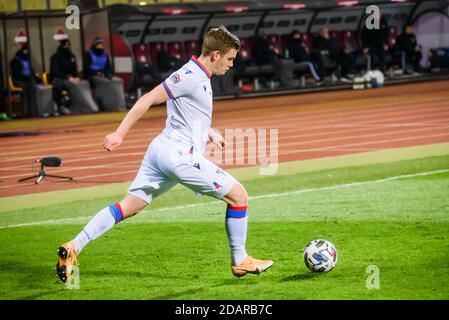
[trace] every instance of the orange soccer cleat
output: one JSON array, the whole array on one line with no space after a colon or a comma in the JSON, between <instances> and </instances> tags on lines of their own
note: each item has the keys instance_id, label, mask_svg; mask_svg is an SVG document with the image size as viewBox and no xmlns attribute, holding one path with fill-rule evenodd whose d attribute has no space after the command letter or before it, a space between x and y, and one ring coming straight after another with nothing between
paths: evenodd
<instances>
[{"instance_id":1,"label":"orange soccer cleat","mask_svg":"<svg viewBox=\"0 0 449 320\"><path fill-rule=\"evenodd\" d=\"M65 283L70 278L73 269L73 265L78 265L77 256L74 247L73 242L71 241L64 244L59 247L57 253L60 258L57 263L55 268L57 275L61 281Z\"/></svg>"},{"instance_id":2,"label":"orange soccer cleat","mask_svg":"<svg viewBox=\"0 0 449 320\"><path fill-rule=\"evenodd\" d=\"M258 260L250 256L247 256L243 263L237 266L232 266L232 273L237 277L242 277L246 275L247 273L258 274L267 270L273 265L273 261L269 260Z\"/></svg>"}]
</instances>

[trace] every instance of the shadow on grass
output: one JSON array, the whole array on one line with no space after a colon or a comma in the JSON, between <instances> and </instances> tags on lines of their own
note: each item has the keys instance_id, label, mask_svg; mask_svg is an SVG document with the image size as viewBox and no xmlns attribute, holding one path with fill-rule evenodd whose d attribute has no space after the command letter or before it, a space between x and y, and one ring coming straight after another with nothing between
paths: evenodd
<instances>
[{"instance_id":1,"label":"shadow on grass","mask_svg":"<svg viewBox=\"0 0 449 320\"><path fill-rule=\"evenodd\" d=\"M61 289L56 290L52 290L42 291L38 293L31 295L30 295L23 297L18 298L17 300L35 300L39 299L44 296L50 294L60 293L64 290L66 289L65 285L61 283Z\"/></svg>"},{"instance_id":2,"label":"shadow on grass","mask_svg":"<svg viewBox=\"0 0 449 320\"><path fill-rule=\"evenodd\" d=\"M66 289L64 284L59 281L54 270L54 265L40 265L29 263L25 261L2 261L0 264L0 270L2 270L2 275L11 280L8 282L2 283L3 288L8 294L0 299L8 299L14 296L14 299L21 300L30 300L39 299L49 294L59 293ZM59 289L54 289L53 284L61 285Z\"/></svg>"},{"instance_id":3,"label":"shadow on grass","mask_svg":"<svg viewBox=\"0 0 449 320\"><path fill-rule=\"evenodd\" d=\"M198 288L195 288L182 291L174 293L155 296L151 297L151 299L158 300L163 300L178 299L183 296L186 295L195 294L202 291L206 289L206 287L202 287Z\"/></svg>"},{"instance_id":4,"label":"shadow on grass","mask_svg":"<svg viewBox=\"0 0 449 320\"><path fill-rule=\"evenodd\" d=\"M280 280L283 282L291 281L295 281L306 280L314 278L319 276L321 274L315 273L301 273L303 274L298 274L289 276L282 279Z\"/></svg>"}]
</instances>

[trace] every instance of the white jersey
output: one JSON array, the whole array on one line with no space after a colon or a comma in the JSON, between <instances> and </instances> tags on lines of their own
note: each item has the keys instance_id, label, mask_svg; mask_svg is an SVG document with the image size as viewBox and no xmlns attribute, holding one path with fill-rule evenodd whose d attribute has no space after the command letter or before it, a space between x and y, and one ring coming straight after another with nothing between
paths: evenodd
<instances>
[{"instance_id":1,"label":"white jersey","mask_svg":"<svg viewBox=\"0 0 449 320\"><path fill-rule=\"evenodd\" d=\"M231 175L203 156L212 119L212 92L210 80L210 75L194 55L191 60L178 70L170 75L162 84L170 98L167 102L167 116L166 127L160 135L152 141L147 150L138 173L128 190L129 193L149 203L169 190L179 182L197 193L211 196L222 200L237 182Z\"/></svg>"},{"instance_id":2,"label":"white jersey","mask_svg":"<svg viewBox=\"0 0 449 320\"><path fill-rule=\"evenodd\" d=\"M212 120L213 99L210 79L210 75L203 65L193 56L190 61L178 70L171 74L162 84L170 99L167 102L167 114L166 127L161 135L179 144L191 146L198 152L204 153Z\"/></svg>"}]
</instances>

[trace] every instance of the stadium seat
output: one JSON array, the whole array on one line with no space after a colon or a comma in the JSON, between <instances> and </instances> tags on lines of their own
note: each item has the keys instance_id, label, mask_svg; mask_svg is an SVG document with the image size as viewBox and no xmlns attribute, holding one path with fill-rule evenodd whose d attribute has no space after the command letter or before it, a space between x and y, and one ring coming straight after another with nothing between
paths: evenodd
<instances>
[{"instance_id":1,"label":"stadium seat","mask_svg":"<svg viewBox=\"0 0 449 320\"><path fill-rule=\"evenodd\" d=\"M395 45L397 37L398 37L398 28L393 26L389 27L389 35L390 45L393 46Z\"/></svg>"},{"instance_id":2,"label":"stadium seat","mask_svg":"<svg viewBox=\"0 0 449 320\"><path fill-rule=\"evenodd\" d=\"M13 81L11 76L8 76L8 87L9 91L8 95L6 95L5 99L8 104L9 113L12 117L21 116L25 115L25 111L23 103L22 98L23 89L14 85Z\"/></svg>"},{"instance_id":3,"label":"stadium seat","mask_svg":"<svg viewBox=\"0 0 449 320\"><path fill-rule=\"evenodd\" d=\"M44 84L50 87L53 87L53 84L50 83L49 78L49 73L47 72L43 72L42 75L42 80L43 84Z\"/></svg>"},{"instance_id":4,"label":"stadium seat","mask_svg":"<svg viewBox=\"0 0 449 320\"><path fill-rule=\"evenodd\" d=\"M191 56L196 55L194 56L199 56L201 52L201 46L199 41L193 40L189 40L184 42L185 51L186 57L188 60Z\"/></svg>"},{"instance_id":5,"label":"stadium seat","mask_svg":"<svg viewBox=\"0 0 449 320\"><path fill-rule=\"evenodd\" d=\"M133 44L133 52L135 56L136 62L138 64L144 64L151 63L151 59L148 45L143 43Z\"/></svg>"},{"instance_id":6,"label":"stadium seat","mask_svg":"<svg viewBox=\"0 0 449 320\"><path fill-rule=\"evenodd\" d=\"M8 79L8 85L9 89L12 94L22 93L23 91L24 90L20 87L15 86L14 82L13 81L11 76L9 76Z\"/></svg>"},{"instance_id":7,"label":"stadium seat","mask_svg":"<svg viewBox=\"0 0 449 320\"><path fill-rule=\"evenodd\" d=\"M184 60L185 58L185 52L182 44L183 43L175 41L177 42L171 42L167 43L167 49L168 53L177 59Z\"/></svg>"},{"instance_id":8,"label":"stadium seat","mask_svg":"<svg viewBox=\"0 0 449 320\"><path fill-rule=\"evenodd\" d=\"M164 51L165 49L164 43L162 42L150 42L149 44L148 42L149 52L151 58L150 60L152 64L156 64L157 60L157 55L160 51Z\"/></svg>"},{"instance_id":9,"label":"stadium seat","mask_svg":"<svg viewBox=\"0 0 449 320\"><path fill-rule=\"evenodd\" d=\"M282 41L280 36L278 35L268 35L268 40L274 52L278 55L284 55L284 48L282 45Z\"/></svg>"},{"instance_id":10,"label":"stadium seat","mask_svg":"<svg viewBox=\"0 0 449 320\"><path fill-rule=\"evenodd\" d=\"M251 51L254 44L254 38L240 38L241 48L240 46L239 54L243 61L245 61L251 58Z\"/></svg>"},{"instance_id":11,"label":"stadium seat","mask_svg":"<svg viewBox=\"0 0 449 320\"><path fill-rule=\"evenodd\" d=\"M303 33L302 32L301 37L306 46L310 49L312 47L312 43L313 39L312 35L307 33Z\"/></svg>"},{"instance_id":12,"label":"stadium seat","mask_svg":"<svg viewBox=\"0 0 449 320\"><path fill-rule=\"evenodd\" d=\"M152 55L150 49L150 44L139 43L133 45L133 51L135 58L136 62L135 69L135 73L133 78L131 82L131 86L132 90L137 90L138 96L142 95L141 94L142 90L151 88L158 81L158 77L156 75L156 68L154 62L153 64Z\"/></svg>"},{"instance_id":13,"label":"stadium seat","mask_svg":"<svg viewBox=\"0 0 449 320\"><path fill-rule=\"evenodd\" d=\"M280 36L280 38L281 44L284 49L285 50L287 42L290 36L290 34L284 34Z\"/></svg>"}]
</instances>

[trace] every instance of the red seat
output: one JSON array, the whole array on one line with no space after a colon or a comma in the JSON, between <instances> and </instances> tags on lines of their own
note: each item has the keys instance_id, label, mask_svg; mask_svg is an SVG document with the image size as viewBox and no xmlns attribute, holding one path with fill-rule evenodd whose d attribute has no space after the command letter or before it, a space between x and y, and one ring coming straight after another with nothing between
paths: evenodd
<instances>
[{"instance_id":1,"label":"red seat","mask_svg":"<svg viewBox=\"0 0 449 320\"><path fill-rule=\"evenodd\" d=\"M241 44L240 48L239 53L242 59L245 60L251 58L252 52L252 48L254 44L254 38L240 38L240 44Z\"/></svg>"},{"instance_id":2,"label":"red seat","mask_svg":"<svg viewBox=\"0 0 449 320\"><path fill-rule=\"evenodd\" d=\"M138 43L133 45L133 51L136 61L138 64L142 64L151 63L151 59L148 45L142 43Z\"/></svg>"},{"instance_id":3,"label":"red seat","mask_svg":"<svg viewBox=\"0 0 449 320\"><path fill-rule=\"evenodd\" d=\"M168 53L177 59L183 59L185 58L185 54L184 49L181 42L171 42L167 43L167 49Z\"/></svg>"},{"instance_id":4,"label":"red seat","mask_svg":"<svg viewBox=\"0 0 449 320\"><path fill-rule=\"evenodd\" d=\"M278 35L268 35L268 40L274 52L278 55L283 55L284 53L284 48L282 45L281 37Z\"/></svg>"},{"instance_id":5,"label":"red seat","mask_svg":"<svg viewBox=\"0 0 449 320\"><path fill-rule=\"evenodd\" d=\"M389 28L389 34L390 42L391 46L394 46L396 42L396 40L398 36L398 31L397 27L392 26L390 27Z\"/></svg>"},{"instance_id":6,"label":"red seat","mask_svg":"<svg viewBox=\"0 0 449 320\"><path fill-rule=\"evenodd\" d=\"M311 34L303 33L301 34L301 38L306 46L310 49L312 46L312 41L313 39Z\"/></svg>"},{"instance_id":7,"label":"red seat","mask_svg":"<svg viewBox=\"0 0 449 320\"><path fill-rule=\"evenodd\" d=\"M282 47L285 48L288 40L290 38L291 34L284 34L280 36L281 40Z\"/></svg>"},{"instance_id":8,"label":"red seat","mask_svg":"<svg viewBox=\"0 0 449 320\"><path fill-rule=\"evenodd\" d=\"M186 58L190 59L189 58L194 55L199 56L201 52L201 47L199 41L193 40L187 40L189 41L185 41L184 43Z\"/></svg>"},{"instance_id":9,"label":"red seat","mask_svg":"<svg viewBox=\"0 0 449 320\"><path fill-rule=\"evenodd\" d=\"M162 42L152 42L148 44L150 57L151 57L151 61L153 64L157 64L157 55L160 51L164 51L165 49L164 43Z\"/></svg>"}]
</instances>

